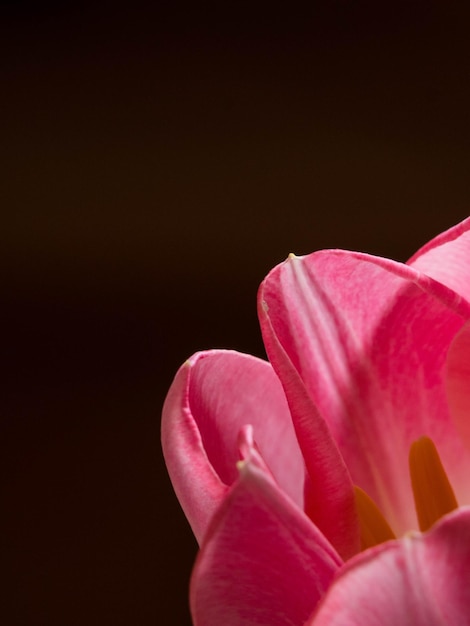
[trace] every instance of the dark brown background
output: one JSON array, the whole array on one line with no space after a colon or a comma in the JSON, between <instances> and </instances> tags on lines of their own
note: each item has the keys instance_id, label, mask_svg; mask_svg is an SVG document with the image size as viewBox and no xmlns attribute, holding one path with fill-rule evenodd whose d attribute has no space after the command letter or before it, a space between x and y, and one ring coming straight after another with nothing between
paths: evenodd
<instances>
[{"instance_id":1,"label":"dark brown background","mask_svg":"<svg viewBox=\"0 0 470 626\"><path fill-rule=\"evenodd\" d=\"M468 18L453 2L435 9L430 3L365 3L332 1L312 4L306 14L293 7L281 13L249 3L131 5L126 9L99 2L91 6L3 3L1 10L0 64L1 158L0 181L2 216L0 259L4 367L0 435L0 526L2 589L1 626L188 625L187 584L196 546L169 484L159 448L159 420L164 395L178 366L197 348L229 347L264 355L256 318L256 289L268 269L292 251L301 254L323 247L345 247L405 259L431 236L466 216L469 210L469 95Z\"/></svg>"}]
</instances>

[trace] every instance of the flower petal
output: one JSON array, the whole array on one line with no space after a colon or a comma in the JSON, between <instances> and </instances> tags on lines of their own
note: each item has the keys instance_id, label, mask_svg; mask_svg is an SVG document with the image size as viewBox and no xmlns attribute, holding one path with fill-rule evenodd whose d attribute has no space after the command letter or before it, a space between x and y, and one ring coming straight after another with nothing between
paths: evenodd
<instances>
[{"instance_id":1,"label":"flower petal","mask_svg":"<svg viewBox=\"0 0 470 626\"><path fill-rule=\"evenodd\" d=\"M250 425L260 454L280 486L299 506L303 507L304 462L295 436L287 403L280 383L269 363L251 356L231 351L215 350L196 354L181 367L169 391L163 408L162 427L162 445L169 473L178 497L199 543L211 517L233 481L237 479L236 463L240 459L239 436L243 428Z\"/></svg>"},{"instance_id":2,"label":"flower petal","mask_svg":"<svg viewBox=\"0 0 470 626\"><path fill-rule=\"evenodd\" d=\"M265 346L272 363L282 381L306 464L308 475L305 486L305 511L335 547L344 559L350 558L360 550L359 528L352 483L343 459L325 421L319 413L297 371L293 368L288 354L278 340L264 297L264 282L259 291L259 315Z\"/></svg>"},{"instance_id":3,"label":"flower petal","mask_svg":"<svg viewBox=\"0 0 470 626\"><path fill-rule=\"evenodd\" d=\"M470 324L466 324L456 336L450 347L447 360L447 389L449 406L454 423L461 437L469 450L470 448ZM469 483L468 478L465 483ZM470 483L468 489L470 490Z\"/></svg>"},{"instance_id":4,"label":"flower petal","mask_svg":"<svg viewBox=\"0 0 470 626\"><path fill-rule=\"evenodd\" d=\"M241 463L240 475L215 515L204 538L192 575L190 596L191 610L195 626L252 626L263 624L274 626L302 626L326 590L342 562L335 550L301 510L293 504L268 476L249 459Z\"/></svg>"},{"instance_id":5,"label":"flower petal","mask_svg":"<svg viewBox=\"0 0 470 626\"><path fill-rule=\"evenodd\" d=\"M470 302L470 218L467 219L434 238L414 254L408 262L411 266L447 286L458 293Z\"/></svg>"},{"instance_id":6,"label":"flower petal","mask_svg":"<svg viewBox=\"0 0 470 626\"><path fill-rule=\"evenodd\" d=\"M402 264L363 254L341 251L324 251L303 257L291 257L268 275L260 290L260 314L262 330L269 358L285 387L298 437L308 467L317 453L315 442L319 428L319 418L315 411L299 420L294 411L295 399L288 398L292 381L300 377L308 396L328 425L354 481L374 499L397 535L417 526L408 472L408 454L412 441L425 434L435 441L452 484L470 472L470 461L449 418L443 373L446 351L453 337L470 313L469 305L455 293L424 275Z\"/></svg>"},{"instance_id":7,"label":"flower petal","mask_svg":"<svg viewBox=\"0 0 470 626\"><path fill-rule=\"evenodd\" d=\"M428 533L408 536L399 541L390 542L364 553L346 565L306 626L364 626L391 626L400 625L419 626L470 625L470 595L468 585L470 578L470 509L466 508L447 516Z\"/></svg>"}]
</instances>

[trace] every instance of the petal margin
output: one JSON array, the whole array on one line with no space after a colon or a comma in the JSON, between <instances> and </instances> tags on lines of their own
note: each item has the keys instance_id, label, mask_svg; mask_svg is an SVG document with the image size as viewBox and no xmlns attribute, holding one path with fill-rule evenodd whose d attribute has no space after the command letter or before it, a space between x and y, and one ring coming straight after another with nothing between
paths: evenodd
<instances>
[{"instance_id":1,"label":"petal margin","mask_svg":"<svg viewBox=\"0 0 470 626\"><path fill-rule=\"evenodd\" d=\"M470 302L470 217L434 238L421 248L409 259L408 264L450 288Z\"/></svg>"},{"instance_id":2,"label":"petal margin","mask_svg":"<svg viewBox=\"0 0 470 626\"><path fill-rule=\"evenodd\" d=\"M194 354L179 370L165 400L162 416L162 445L166 463L176 494L191 525L196 538L200 542L212 515L226 494L228 488L237 478L236 464L241 456L239 437L245 427L250 426L260 455L282 489L302 508L303 504L304 463L296 438L286 400L281 385L270 364L253 356L227 350L213 350Z\"/></svg>"},{"instance_id":3,"label":"petal margin","mask_svg":"<svg viewBox=\"0 0 470 626\"><path fill-rule=\"evenodd\" d=\"M342 561L331 545L299 508L294 505L267 475L248 459L240 464L240 477L234 484L212 521L203 542L192 575L190 590L191 610L195 626L255 626L263 623L272 626L302 626L326 591L335 573L342 566Z\"/></svg>"},{"instance_id":4,"label":"petal margin","mask_svg":"<svg viewBox=\"0 0 470 626\"><path fill-rule=\"evenodd\" d=\"M459 295L421 273L403 264L368 255L338 250L316 252L304 257L292 256L268 275L260 290L260 314L262 330L269 358L285 387L296 377L301 379L311 403L328 425L354 481L374 499L397 535L417 526L408 471L408 455L411 442L425 434L435 441L451 482L456 488L470 471L470 460L450 419L444 385L444 368L446 352L453 337L470 315L470 306ZM291 410L307 466L317 452L311 442L317 437L319 419L314 410L309 418L305 415L300 429L291 401Z\"/></svg>"},{"instance_id":5,"label":"petal margin","mask_svg":"<svg viewBox=\"0 0 470 626\"><path fill-rule=\"evenodd\" d=\"M441 626L445 624L463 626L470 625L470 591L468 585L470 578L470 508L464 508L444 518L426 534L409 535L398 541L393 541L361 554L344 567L306 626L383 626Z\"/></svg>"}]
</instances>

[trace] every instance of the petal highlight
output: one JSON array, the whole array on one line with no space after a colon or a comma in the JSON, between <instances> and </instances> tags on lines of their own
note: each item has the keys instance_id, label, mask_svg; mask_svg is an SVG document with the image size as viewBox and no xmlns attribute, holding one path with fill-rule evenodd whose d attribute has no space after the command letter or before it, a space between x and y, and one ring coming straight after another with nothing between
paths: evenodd
<instances>
[{"instance_id":1,"label":"petal highlight","mask_svg":"<svg viewBox=\"0 0 470 626\"><path fill-rule=\"evenodd\" d=\"M470 218L467 219L437 236L415 253L408 262L409 265L447 286L470 302Z\"/></svg>"}]
</instances>

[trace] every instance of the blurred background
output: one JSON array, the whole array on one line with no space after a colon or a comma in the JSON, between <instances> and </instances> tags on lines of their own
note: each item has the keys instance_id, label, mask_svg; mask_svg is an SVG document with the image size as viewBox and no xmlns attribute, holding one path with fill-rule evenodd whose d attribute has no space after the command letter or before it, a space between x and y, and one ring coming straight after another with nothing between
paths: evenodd
<instances>
[{"instance_id":1,"label":"blurred background","mask_svg":"<svg viewBox=\"0 0 470 626\"><path fill-rule=\"evenodd\" d=\"M0 291L4 362L0 426L0 532L2 588L0 623L4 626L105 626L188 625L187 588L196 546L167 477L159 442L160 414L165 394L179 365L197 349L228 347L264 356L256 315L256 290L267 271L292 251L300 255L324 247L350 248L405 260L424 242L469 214L470 73L467 10L454 3L313 2L306 12L237 2L92 4L1 2L0 18L1 204Z\"/></svg>"}]
</instances>

